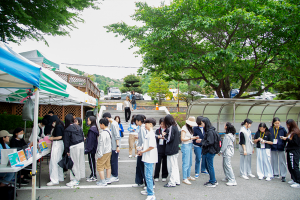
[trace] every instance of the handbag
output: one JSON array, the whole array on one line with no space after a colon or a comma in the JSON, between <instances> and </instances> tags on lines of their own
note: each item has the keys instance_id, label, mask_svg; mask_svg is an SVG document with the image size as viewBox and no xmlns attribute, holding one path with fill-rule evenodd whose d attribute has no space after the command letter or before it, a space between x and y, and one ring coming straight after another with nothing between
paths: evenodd
<instances>
[{"instance_id":1,"label":"handbag","mask_svg":"<svg viewBox=\"0 0 300 200\"><path fill-rule=\"evenodd\" d=\"M121 132L121 137L124 137L124 132Z\"/></svg>"}]
</instances>

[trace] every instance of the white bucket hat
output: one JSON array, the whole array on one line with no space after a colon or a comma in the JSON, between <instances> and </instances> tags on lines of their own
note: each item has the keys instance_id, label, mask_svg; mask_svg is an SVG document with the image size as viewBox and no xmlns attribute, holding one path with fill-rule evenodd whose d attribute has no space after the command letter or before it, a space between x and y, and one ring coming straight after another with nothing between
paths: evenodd
<instances>
[{"instance_id":1,"label":"white bucket hat","mask_svg":"<svg viewBox=\"0 0 300 200\"><path fill-rule=\"evenodd\" d=\"M197 125L195 117L192 116L187 119L189 120L186 120L186 123L191 126L194 127L194 126L198 126L198 123Z\"/></svg>"}]
</instances>

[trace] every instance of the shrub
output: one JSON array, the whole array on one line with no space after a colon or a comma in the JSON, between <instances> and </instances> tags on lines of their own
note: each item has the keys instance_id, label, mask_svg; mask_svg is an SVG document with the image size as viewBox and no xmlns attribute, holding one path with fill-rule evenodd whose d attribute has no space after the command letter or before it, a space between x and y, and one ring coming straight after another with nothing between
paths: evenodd
<instances>
[{"instance_id":1,"label":"shrub","mask_svg":"<svg viewBox=\"0 0 300 200\"><path fill-rule=\"evenodd\" d=\"M25 121L23 121L22 116L16 115L0 114L0 130L12 130L18 127L20 127L24 128L25 124ZM33 126L33 121L27 121L26 124L26 128L32 128ZM39 117L39 119L43 119L41 118Z\"/></svg>"}]
</instances>

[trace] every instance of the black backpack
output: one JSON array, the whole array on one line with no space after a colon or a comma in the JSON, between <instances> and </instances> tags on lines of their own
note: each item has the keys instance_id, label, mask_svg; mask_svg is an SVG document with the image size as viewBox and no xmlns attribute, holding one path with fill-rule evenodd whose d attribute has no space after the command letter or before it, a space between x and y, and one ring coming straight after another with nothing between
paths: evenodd
<instances>
[{"instance_id":1,"label":"black backpack","mask_svg":"<svg viewBox=\"0 0 300 200\"><path fill-rule=\"evenodd\" d=\"M220 151L222 146L222 140L220 134L216 131L214 131L214 148L216 152L217 155Z\"/></svg>"}]
</instances>

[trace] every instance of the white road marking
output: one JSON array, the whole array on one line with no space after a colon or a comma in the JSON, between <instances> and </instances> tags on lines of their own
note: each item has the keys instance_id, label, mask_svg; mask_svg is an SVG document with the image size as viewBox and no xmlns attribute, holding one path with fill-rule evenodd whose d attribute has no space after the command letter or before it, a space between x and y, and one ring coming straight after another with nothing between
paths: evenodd
<instances>
[{"instance_id":1,"label":"white road marking","mask_svg":"<svg viewBox=\"0 0 300 200\"><path fill-rule=\"evenodd\" d=\"M122 163L131 162L136 162L136 159L131 159L133 160L119 160L118 162ZM88 163L88 161L84 161L87 163Z\"/></svg>"},{"instance_id":2,"label":"white road marking","mask_svg":"<svg viewBox=\"0 0 300 200\"><path fill-rule=\"evenodd\" d=\"M128 188L133 187L134 184L129 184L115 185L99 186L95 185L80 185L71 187L65 186L43 186L40 188L36 187L37 190L49 190L66 189L85 189L102 188ZM21 187L20 189L16 189L19 190L32 190L32 187Z\"/></svg>"}]
</instances>

